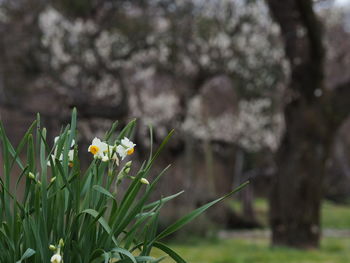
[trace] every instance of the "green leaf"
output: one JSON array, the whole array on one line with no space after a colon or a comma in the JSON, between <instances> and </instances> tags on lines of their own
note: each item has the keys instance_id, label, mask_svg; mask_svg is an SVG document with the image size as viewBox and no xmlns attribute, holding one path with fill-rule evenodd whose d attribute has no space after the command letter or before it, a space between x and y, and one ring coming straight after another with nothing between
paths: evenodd
<instances>
[{"instance_id":1,"label":"green leaf","mask_svg":"<svg viewBox=\"0 0 350 263\"><path fill-rule=\"evenodd\" d=\"M113 199L114 199L114 196L106 189L99 185L94 185L93 188L95 190Z\"/></svg>"},{"instance_id":2,"label":"green leaf","mask_svg":"<svg viewBox=\"0 0 350 263\"><path fill-rule=\"evenodd\" d=\"M186 261L179 255L174 251L164 244L159 242L156 242L152 245L155 247L161 250L167 254L178 263L186 263Z\"/></svg>"},{"instance_id":3,"label":"green leaf","mask_svg":"<svg viewBox=\"0 0 350 263\"><path fill-rule=\"evenodd\" d=\"M183 227L183 226L187 224L207 210L207 209L237 192L249 184L249 182L247 181L241 185L224 196L215 200L196 209L186 215L168 227L158 235L155 239L155 240L159 240L164 238L169 235Z\"/></svg>"},{"instance_id":4,"label":"green leaf","mask_svg":"<svg viewBox=\"0 0 350 263\"><path fill-rule=\"evenodd\" d=\"M137 263L137 262L134 256L127 250L120 248L115 248L111 251L122 254L129 258L133 263Z\"/></svg>"},{"instance_id":5,"label":"green leaf","mask_svg":"<svg viewBox=\"0 0 350 263\"><path fill-rule=\"evenodd\" d=\"M122 240L123 241L125 240L124 245L126 249L129 249L134 239L137 232L141 227L142 224L150 217L154 215L154 212L149 212L151 213L148 213L141 215L137 221L135 223L125 234L125 235Z\"/></svg>"},{"instance_id":6,"label":"green leaf","mask_svg":"<svg viewBox=\"0 0 350 263\"><path fill-rule=\"evenodd\" d=\"M118 125L118 121L117 121L113 123L111 128L110 129L106 134L104 138L105 138L106 141L110 141L108 140L110 139L112 135L115 131Z\"/></svg>"},{"instance_id":7,"label":"green leaf","mask_svg":"<svg viewBox=\"0 0 350 263\"><path fill-rule=\"evenodd\" d=\"M119 245L118 244L116 240L112 235L110 226L108 224L105 220L105 219L101 217L97 220L109 236L112 236L112 239L115 244L115 245ZM95 218L99 217L99 213L96 210L92 209L87 209L83 211L78 215L84 214L88 214Z\"/></svg>"},{"instance_id":8,"label":"green leaf","mask_svg":"<svg viewBox=\"0 0 350 263\"><path fill-rule=\"evenodd\" d=\"M124 138L125 137L129 137L131 135L134 128L136 124L136 119L134 119L128 123L120 133L117 138L117 140L120 140Z\"/></svg>"},{"instance_id":9,"label":"green leaf","mask_svg":"<svg viewBox=\"0 0 350 263\"><path fill-rule=\"evenodd\" d=\"M27 142L28 141L28 137L31 136L34 126L35 128L36 122L35 120L28 129L27 131L21 140L16 149L15 153L13 152L10 153L13 155L13 161L11 165L11 167L13 166L14 162L18 162L17 163L21 169L25 169L24 168L19 157L20 154L24 146Z\"/></svg>"},{"instance_id":10,"label":"green leaf","mask_svg":"<svg viewBox=\"0 0 350 263\"><path fill-rule=\"evenodd\" d=\"M152 125L149 125L150 141L150 149L149 162L152 158L153 152L153 129Z\"/></svg>"},{"instance_id":11,"label":"green leaf","mask_svg":"<svg viewBox=\"0 0 350 263\"><path fill-rule=\"evenodd\" d=\"M154 162L158 157L163 149L174 133L174 130L171 130L161 144L157 150L157 151L151 159L149 160L145 169L146 171L150 169L150 168Z\"/></svg>"},{"instance_id":12,"label":"green leaf","mask_svg":"<svg viewBox=\"0 0 350 263\"><path fill-rule=\"evenodd\" d=\"M182 191L179 192L175 194L161 199L157 201L151 203L144 206L143 209L151 209L157 206L161 203L163 204L175 198L184 193L183 189Z\"/></svg>"},{"instance_id":13,"label":"green leaf","mask_svg":"<svg viewBox=\"0 0 350 263\"><path fill-rule=\"evenodd\" d=\"M117 229L114 233L117 235L122 232L125 227L129 224L142 209L144 205L151 193L153 188L154 188L159 180L166 172L170 166L170 165L163 169L163 170L151 184L148 188L146 192L136 205L131 210L127 215L126 213L128 209L122 210L121 209L120 214L123 216L125 213L126 215L120 223L118 220L119 225ZM130 208L133 200L136 196L137 192L134 192L136 193L130 195L133 199L131 199L132 201L128 203L123 204L126 208ZM141 187L141 183L138 183L138 186ZM140 177L135 180L139 181Z\"/></svg>"},{"instance_id":14,"label":"green leaf","mask_svg":"<svg viewBox=\"0 0 350 263\"><path fill-rule=\"evenodd\" d=\"M16 261L16 263L20 263L24 260L29 258L35 254L36 252L32 249L28 248L22 256L20 260Z\"/></svg>"},{"instance_id":15,"label":"green leaf","mask_svg":"<svg viewBox=\"0 0 350 263\"><path fill-rule=\"evenodd\" d=\"M136 256L135 259L137 263L145 263L143 262L155 263L159 262L159 258L158 260L153 258L154 257L146 256ZM132 262L131 259L127 258L125 259L123 259L116 262L118 263L128 263Z\"/></svg>"}]
</instances>

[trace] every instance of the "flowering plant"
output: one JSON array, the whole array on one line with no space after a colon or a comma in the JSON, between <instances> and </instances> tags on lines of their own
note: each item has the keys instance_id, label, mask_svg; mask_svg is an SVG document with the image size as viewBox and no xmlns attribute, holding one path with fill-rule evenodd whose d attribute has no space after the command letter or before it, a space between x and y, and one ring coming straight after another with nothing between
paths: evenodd
<instances>
[{"instance_id":1,"label":"flowering plant","mask_svg":"<svg viewBox=\"0 0 350 263\"><path fill-rule=\"evenodd\" d=\"M147 178L155 161L171 136L173 132L168 135L155 153L151 152L149 157L141 166L139 170L131 175L132 161L123 160L134 153L136 145L129 139L135 127L135 121L131 121L120 133L116 135L117 123L113 124L103 140L95 138L87 149L93 156L90 166L84 172L80 167L76 134L76 111L73 110L71 122L55 140L53 147L50 147L46 139L46 129L40 126L40 116L30 127L17 147L13 147L6 134L3 126L0 122L0 138L2 145L3 172L0 177L0 262L29 263L49 262L56 263L89 263L113 263L160 262L163 258L152 258L152 248L158 248L177 262L186 262L176 252L160 241L176 231L215 204L242 188L244 185L222 197L197 209L186 215L159 233L157 227L160 209L166 203L181 194L182 192L166 197L154 202L148 202L150 195L168 167L163 170L156 178L149 182ZM122 191L117 191L122 180L127 180L128 187ZM19 197L21 185L23 196ZM21 171L16 179L15 172ZM26 150L25 159L22 152Z\"/></svg>"}]
</instances>

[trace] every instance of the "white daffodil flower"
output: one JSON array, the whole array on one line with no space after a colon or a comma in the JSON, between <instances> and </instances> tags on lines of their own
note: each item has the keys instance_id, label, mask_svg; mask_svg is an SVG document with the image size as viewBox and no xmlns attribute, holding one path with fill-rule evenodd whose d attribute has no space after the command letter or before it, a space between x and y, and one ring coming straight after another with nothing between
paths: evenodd
<instances>
[{"instance_id":1,"label":"white daffodil flower","mask_svg":"<svg viewBox=\"0 0 350 263\"><path fill-rule=\"evenodd\" d=\"M74 151L72 148L70 151L69 149L68 156L69 165L71 165L72 162L73 164L74 155ZM63 161L63 156L62 152L59 158L58 157L59 161L63 162L61 161ZM55 154L53 154L51 155L53 159L56 159L56 151L55 149ZM50 162L48 160L48 166L51 166Z\"/></svg>"},{"instance_id":2,"label":"white daffodil flower","mask_svg":"<svg viewBox=\"0 0 350 263\"><path fill-rule=\"evenodd\" d=\"M68 152L68 157L69 161L73 161L74 157L74 150L73 149Z\"/></svg>"},{"instance_id":3,"label":"white daffodil flower","mask_svg":"<svg viewBox=\"0 0 350 263\"><path fill-rule=\"evenodd\" d=\"M88 149L88 152L92 153L94 156L94 158L102 159L108 152L109 151L109 147L107 143L103 142L99 139L95 137L92 142Z\"/></svg>"},{"instance_id":4,"label":"white daffodil flower","mask_svg":"<svg viewBox=\"0 0 350 263\"><path fill-rule=\"evenodd\" d=\"M134 147L137 145L128 139L129 138L123 137L125 138L121 140L121 144L119 145L118 145L116 150L119 155L120 156L122 160L128 155L130 155L134 153Z\"/></svg>"},{"instance_id":5,"label":"white daffodil flower","mask_svg":"<svg viewBox=\"0 0 350 263\"><path fill-rule=\"evenodd\" d=\"M73 162L74 156L74 150L72 149L68 151L68 158L69 162ZM63 154L62 152L59 158L59 161L63 161ZM56 157L53 153L52 157L55 159Z\"/></svg>"},{"instance_id":6,"label":"white daffodil flower","mask_svg":"<svg viewBox=\"0 0 350 263\"><path fill-rule=\"evenodd\" d=\"M58 254L54 254L51 258L51 263L61 263L62 262L62 258L61 255Z\"/></svg>"},{"instance_id":7,"label":"white daffodil flower","mask_svg":"<svg viewBox=\"0 0 350 263\"><path fill-rule=\"evenodd\" d=\"M57 144L58 140L59 140L60 136L56 136L54 139L54 144ZM69 147L73 147L75 144L75 140L73 139L71 143L71 146Z\"/></svg>"},{"instance_id":8,"label":"white daffodil flower","mask_svg":"<svg viewBox=\"0 0 350 263\"><path fill-rule=\"evenodd\" d=\"M72 167L73 167L74 154L74 150L73 149L69 151L68 154L69 166Z\"/></svg>"},{"instance_id":9,"label":"white daffodil flower","mask_svg":"<svg viewBox=\"0 0 350 263\"><path fill-rule=\"evenodd\" d=\"M103 142L99 139L95 137L93 140L91 145L89 146L88 151L92 153L94 156L94 158L97 158L104 162L107 162L111 160L115 161L116 164L119 165L119 160L117 155L115 151L115 146L107 144L108 143Z\"/></svg>"},{"instance_id":10,"label":"white daffodil flower","mask_svg":"<svg viewBox=\"0 0 350 263\"><path fill-rule=\"evenodd\" d=\"M69 149L68 156L69 166L72 167L73 165L74 154L74 150L72 149L70 151ZM54 154L51 155L53 159L56 159L57 157L57 144L56 147L54 151ZM63 160L63 153L61 153L58 159L62 162ZM56 137L55 137L54 141L55 145L59 139L59 136L58 136ZM72 148L75 145L75 141L73 138L71 145ZM51 164L49 160L47 163L48 166L51 166Z\"/></svg>"}]
</instances>

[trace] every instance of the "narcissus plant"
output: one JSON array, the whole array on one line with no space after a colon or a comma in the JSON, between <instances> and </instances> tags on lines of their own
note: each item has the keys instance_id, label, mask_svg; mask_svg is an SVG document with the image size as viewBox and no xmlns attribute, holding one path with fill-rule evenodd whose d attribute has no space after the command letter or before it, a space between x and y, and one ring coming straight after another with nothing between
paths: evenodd
<instances>
[{"instance_id":1,"label":"narcissus plant","mask_svg":"<svg viewBox=\"0 0 350 263\"><path fill-rule=\"evenodd\" d=\"M168 167L151 180L147 180L152 170L152 166L172 135L172 130L157 150L149 155L137 170L131 161L119 163L119 157L123 161L128 155L131 159L136 146L131 140L136 123L135 119L117 133L117 123L114 123L104 138L94 138L88 150L93 156L90 165L85 169L81 168L79 157L79 141L77 137L77 114L75 109L72 114L72 120L55 140L51 147L48 141L46 129L41 126L39 117L29 128L17 147L13 146L7 136L3 126L0 122L0 138L2 153L3 172L0 177L0 262L13 263L108 263L112 262L127 263L153 263L160 262L164 259L152 257L152 250L157 247L177 262L186 262L182 257L162 242L163 239L178 230L201 214L207 209L241 189L245 184L222 197L194 210L161 231L158 230L158 222L161 208L168 202L180 195L183 191L151 202L150 197L160 180L166 173ZM123 187L123 191L118 191L118 187ZM19 197L20 188L23 195Z\"/></svg>"}]
</instances>

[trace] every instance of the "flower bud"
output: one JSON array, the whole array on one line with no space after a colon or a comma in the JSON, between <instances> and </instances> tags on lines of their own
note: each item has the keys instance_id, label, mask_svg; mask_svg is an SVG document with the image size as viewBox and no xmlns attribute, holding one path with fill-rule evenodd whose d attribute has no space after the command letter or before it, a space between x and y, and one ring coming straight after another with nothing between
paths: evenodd
<instances>
[{"instance_id":1,"label":"flower bud","mask_svg":"<svg viewBox=\"0 0 350 263\"><path fill-rule=\"evenodd\" d=\"M49 247L50 250L52 251L56 251L56 247L54 245L50 244Z\"/></svg>"},{"instance_id":2,"label":"flower bud","mask_svg":"<svg viewBox=\"0 0 350 263\"><path fill-rule=\"evenodd\" d=\"M141 178L140 181L143 185L144 184L149 185L150 184L148 180L144 178Z\"/></svg>"},{"instance_id":3,"label":"flower bud","mask_svg":"<svg viewBox=\"0 0 350 263\"><path fill-rule=\"evenodd\" d=\"M130 172L130 168L127 168L123 171L127 174Z\"/></svg>"},{"instance_id":4,"label":"flower bud","mask_svg":"<svg viewBox=\"0 0 350 263\"><path fill-rule=\"evenodd\" d=\"M28 177L29 178L34 180L35 179L35 175L31 172L29 172Z\"/></svg>"},{"instance_id":5,"label":"flower bud","mask_svg":"<svg viewBox=\"0 0 350 263\"><path fill-rule=\"evenodd\" d=\"M114 153L111 158L115 163L118 167L119 165L119 157L118 159L117 153Z\"/></svg>"},{"instance_id":6,"label":"flower bud","mask_svg":"<svg viewBox=\"0 0 350 263\"><path fill-rule=\"evenodd\" d=\"M132 161L128 161L125 165L126 169L127 168L131 167Z\"/></svg>"},{"instance_id":7,"label":"flower bud","mask_svg":"<svg viewBox=\"0 0 350 263\"><path fill-rule=\"evenodd\" d=\"M59 240L59 246L62 248L64 246L64 242L62 238Z\"/></svg>"}]
</instances>

